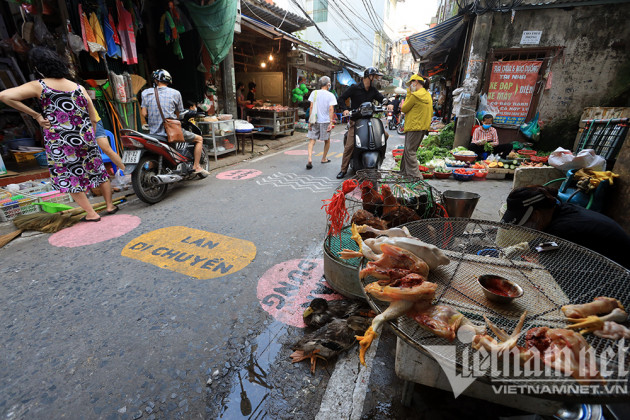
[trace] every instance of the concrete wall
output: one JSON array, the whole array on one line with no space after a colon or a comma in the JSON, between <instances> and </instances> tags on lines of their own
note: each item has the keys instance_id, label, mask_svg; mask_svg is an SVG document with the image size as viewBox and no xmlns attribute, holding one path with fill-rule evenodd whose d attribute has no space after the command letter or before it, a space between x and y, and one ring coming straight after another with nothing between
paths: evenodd
<instances>
[{"instance_id":1,"label":"concrete wall","mask_svg":"<svg viewBox=\"0 0 630 420\"><path fill-rule=\"evenodd\" d=\"M564 50L551 65L552 77L551 88L544 91L539 109L541 121L549 124L553 119L580 115L584 107L601 106L605 98L611 94L612 85L622 64L630 59L630 26L627 21L630 14L630 3L583 7L574 7L563 9L555 8L517 11L511 24L511 13L494 13L489 47L496 49L505 48L562 46ZM540 44L536 46L521 46L520 42L523 30L543 31Z\"/></svg>"}]
</instances>

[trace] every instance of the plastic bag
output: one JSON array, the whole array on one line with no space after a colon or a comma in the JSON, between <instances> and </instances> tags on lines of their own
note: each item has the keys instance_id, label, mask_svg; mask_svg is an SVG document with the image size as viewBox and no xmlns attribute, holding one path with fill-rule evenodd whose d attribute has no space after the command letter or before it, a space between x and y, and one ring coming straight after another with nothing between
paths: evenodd
<instances>
[{"instance_id":1,"label":"plastic bag","mask_svg":"<svg viewBox=\"0 0 630 420\"><path fill-rule=\"evenodd\" d=\"M117 188L121 190L125 190L131 187L131 174L127 175L124 174L123 170L119 169L118 169L115 174L114 179L111 183L113 188Z\"/></svg>"},{"instance_id":2,"label":"plastic bag","mask_svg":"<svg viewBox=\"0 0 630 420\"><path fill-rule=\"evenodd\" d=\"M538 122L539 117L539 113L537 113L533 120L528 123L522 124L520 127L520 131L528 138L537 141L539 137L540 132L540 128Z\"/></svg>"},{"instance_id":3,"label":"plastic bag","mask_svg":"<svg viewBox=\"0 0 630 420\"><path fill-rule=\"evenodd\" d=\"M582 149L576 156L570 151L560 147L551 153L548 159L548 164L563 171L567 171L573 169L587 168L596 171L605 171L606 161L602 156L597 155L593 149Z\"/></svg>"},{"instance_id":4,"label":"plastic bag","mask_svg":"<svg viewBox=\"0 0 630 420\"><path fill-rule=\"evenodd\" d=\"M492 105L488 104L487 99L487 94L482 94L479 99L479 104L476 116L479 121L482 121L484 116L488 114L495 118L499 111L497 107Z\"/></svg>"}]
</instances>

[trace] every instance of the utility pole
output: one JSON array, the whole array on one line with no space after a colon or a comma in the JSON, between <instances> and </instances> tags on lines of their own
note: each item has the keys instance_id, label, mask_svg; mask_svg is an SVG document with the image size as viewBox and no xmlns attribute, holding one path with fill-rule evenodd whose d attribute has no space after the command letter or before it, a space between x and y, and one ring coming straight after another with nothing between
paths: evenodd
<instances>
[{"instance_id":1,"label":"utility pole","mask_svg":"<svg viewBox=\"0 0 630 420\"><path fill-rule=\"evenodd\" d=\"M235 81L234 64L233 47L231 45L229 51L225 58L221 63L222 76L222 90L224 94L222 102L224 113L231 114L236 118L237 113Z\"/></svg>"},{"instance_id":2,"label":"utility pole","mask_svg":"<svg viewBox=\"0 0 630 420\"><path fill-rule=\"evenodd\" d=\"M466 79L463 84L466 88L462 94L460 113L457 118L457 123L454 142L454 147L463 146L468 146L470 138L470 134L475 120L475 116L479 94L481 86L481 80L485 67L489 41L492 24L492 13L489 12L484 14L476 16L472 31L470 48L468 56L468 61L466 69Z\"/></svg>"}]
</instances>

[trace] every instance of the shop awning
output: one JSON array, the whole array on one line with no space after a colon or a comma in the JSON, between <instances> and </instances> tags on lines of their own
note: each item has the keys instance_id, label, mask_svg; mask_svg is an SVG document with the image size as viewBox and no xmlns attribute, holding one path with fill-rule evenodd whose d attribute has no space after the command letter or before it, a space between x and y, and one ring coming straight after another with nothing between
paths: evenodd
<instances>
[{"instance_id":1,"label":"shop awning","mask_svg":"<svg viewBox=\"0 0 630 420\"><path fill-rule=\"evenodd\" d=\"M415 60L420 59L425 68L430 68L445 61L448 56L449 52L459 44L461 36L465 31L467 21L463 15L454 17L441 23L430 29L407 37L409 48Z\"/></svg>"},{"instance_id":2,"label":"shop awning","mask_svg":"<svg viewBox=\"0 0 630 420\"><path fill-rule=\"evenodd\" d=\"M285 39L293 43L301 50L315 57L328 62L334 67L330 69L336 71L342 67L361 69L361 66L353 62L337 57L331 55L303 41L289 33L271 25L259 21L247 15L243 14L241 24L246 27L260 34L272 39ZM312 63L319 60L311 60Z\"/></svg>"}]
</instances>

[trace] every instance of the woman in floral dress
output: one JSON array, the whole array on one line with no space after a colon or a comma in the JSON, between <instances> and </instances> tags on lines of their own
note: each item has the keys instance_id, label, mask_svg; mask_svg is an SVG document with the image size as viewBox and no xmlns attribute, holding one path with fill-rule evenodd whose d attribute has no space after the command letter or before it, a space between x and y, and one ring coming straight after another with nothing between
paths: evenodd
<instances>
[{"instance_id":1,"label":"woman in floral dress","mask_svg":"<svg viewBox=\"0 0 630 420\"><path fill-rule=\"evenodd\" d=\"M106 211L110 214L116 213L117 207L112 204L111 185L102 161L100 152L94 136L97 113L91 100L83 87L67 79L68 73L67 65L60 56L53 51L43 47L35 47L28 55L36 76L42 78L11 89L0 92L0 100L10 106L33 117L43 129L45 146L52 183L57 190L70 193L73 198L87 213L83 221L100 221L100 217L94 210L85 194L86 190L100 185L107 205ZM21 102L29 98L39 98L42 110L41 115Z\"/></svg>"}]
</instances>

